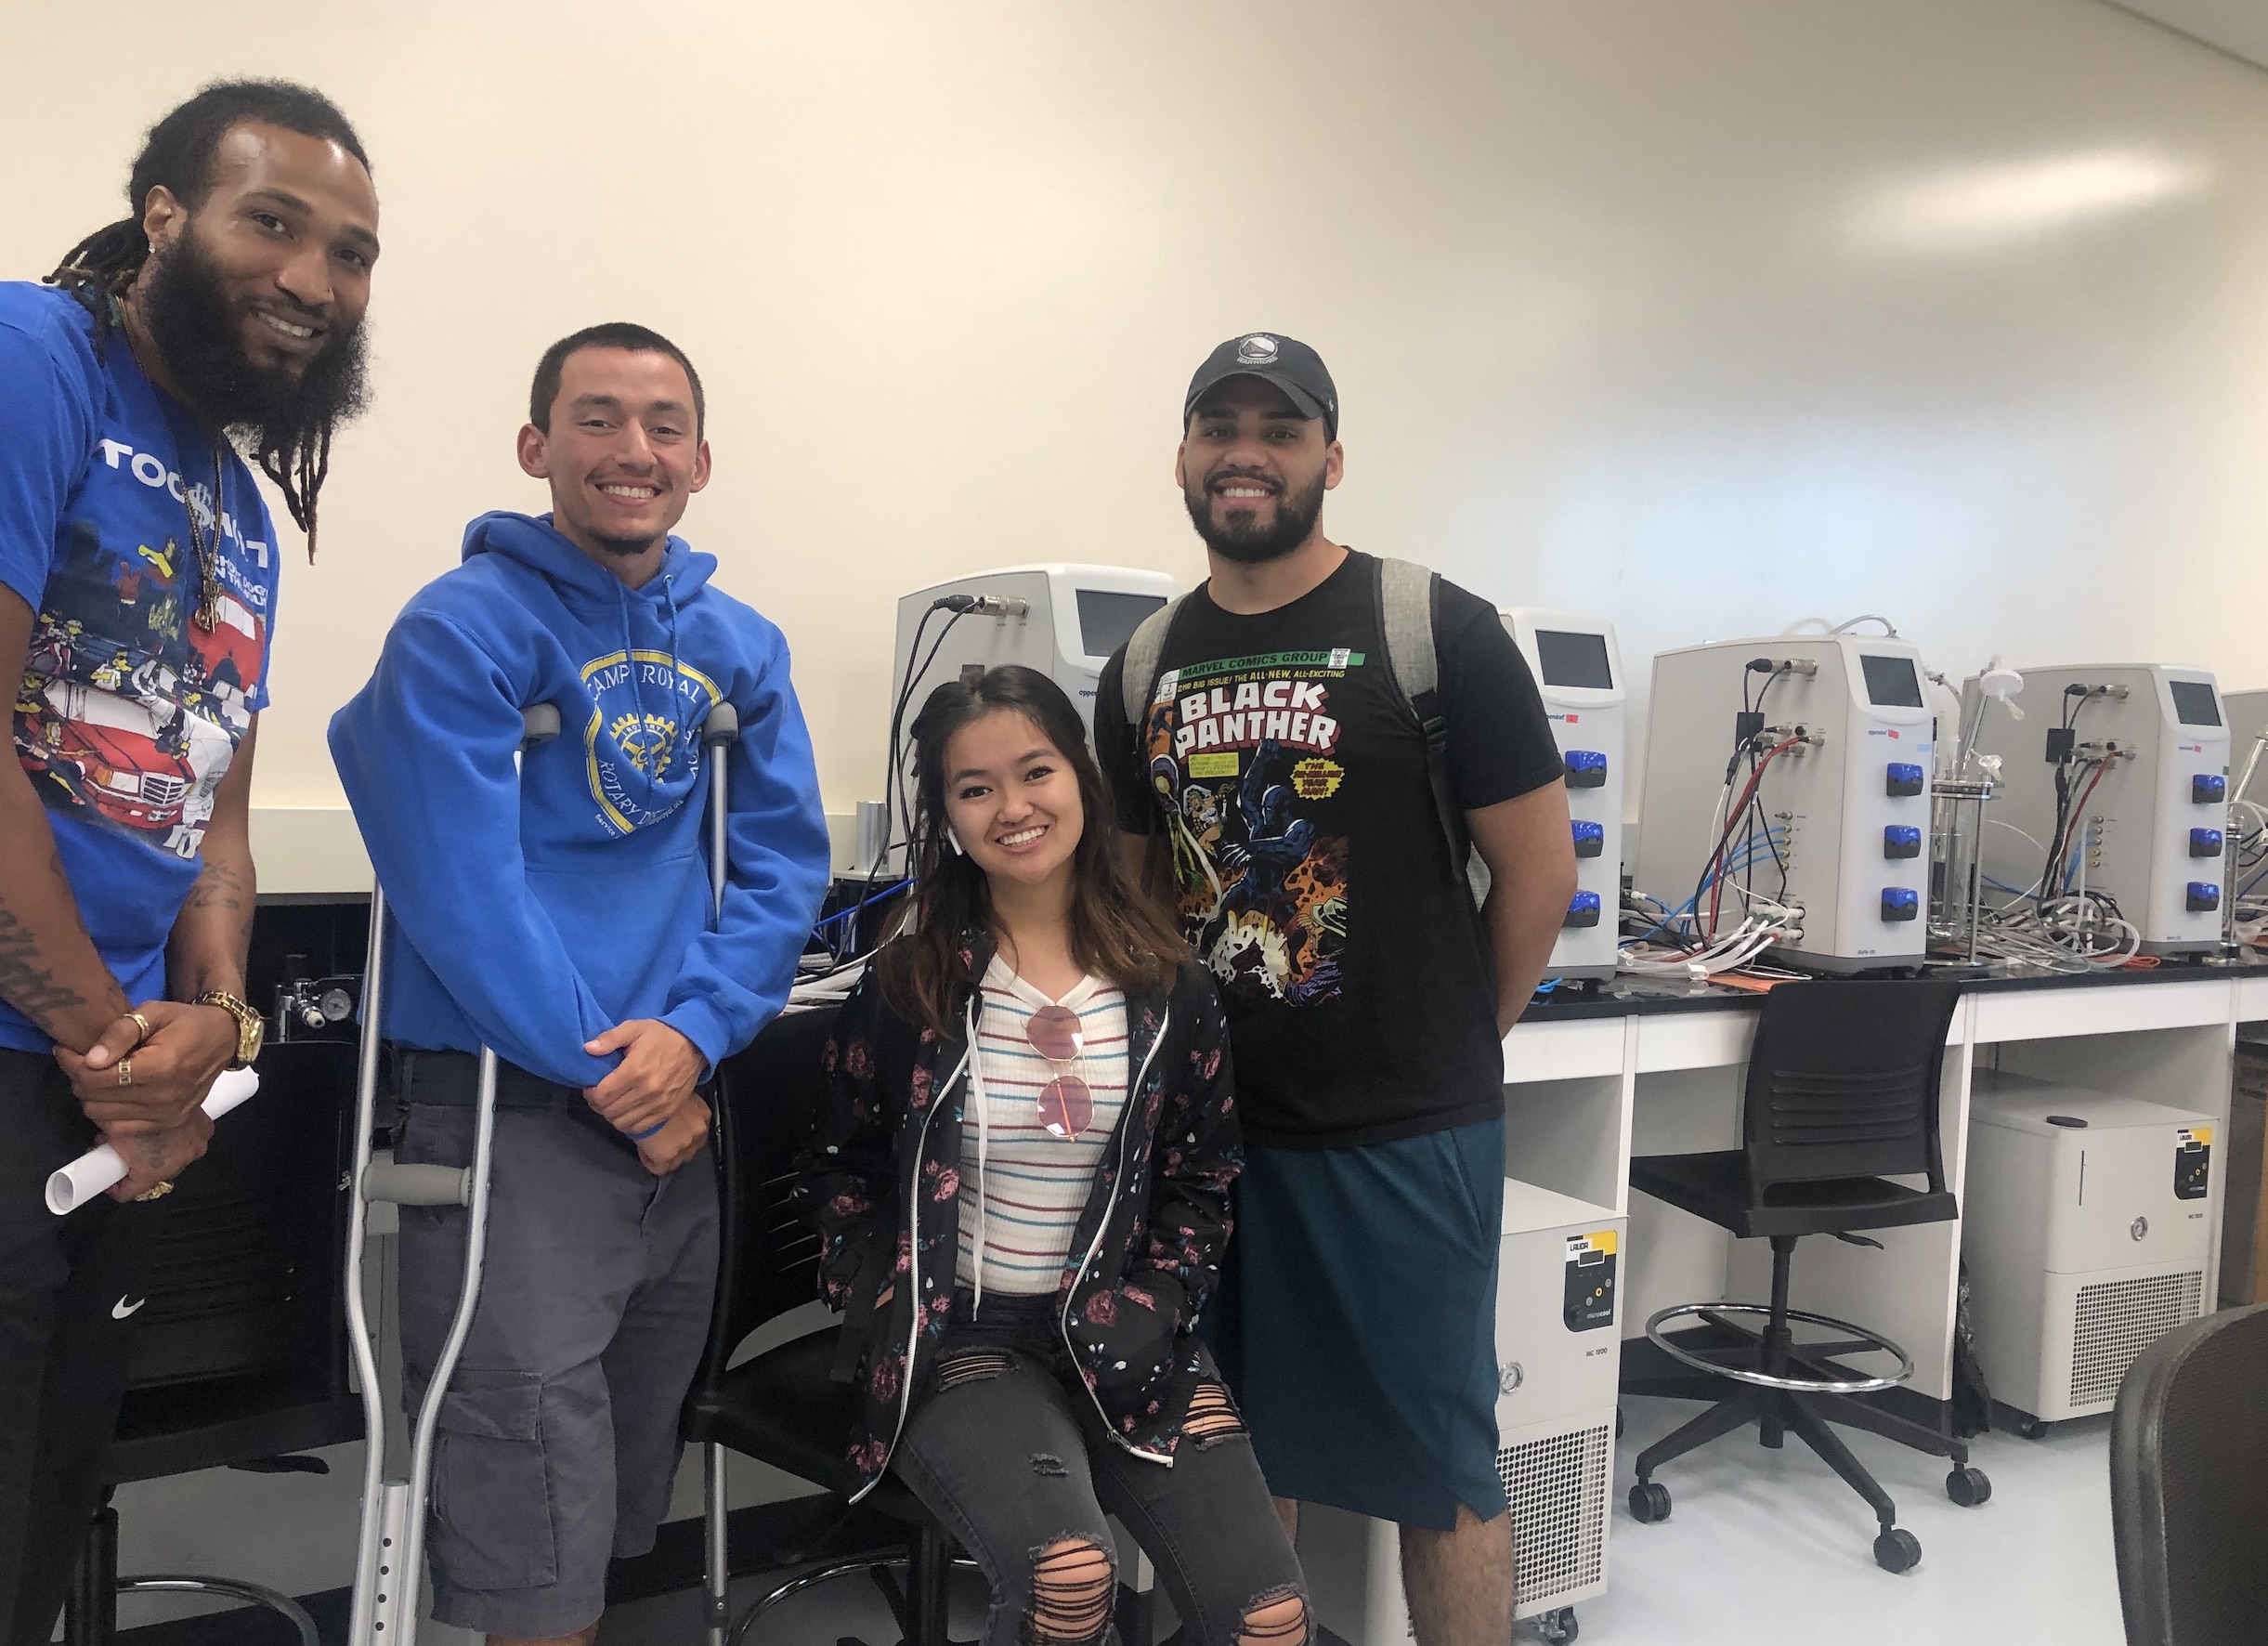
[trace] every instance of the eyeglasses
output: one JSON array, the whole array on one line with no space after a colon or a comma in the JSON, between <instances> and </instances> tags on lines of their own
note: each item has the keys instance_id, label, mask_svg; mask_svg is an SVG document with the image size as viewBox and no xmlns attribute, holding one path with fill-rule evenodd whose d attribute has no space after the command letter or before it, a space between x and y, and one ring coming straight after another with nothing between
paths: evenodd
<instances>
[{"instance_id":1,"label":"eyeglasses","mask_svg":"<svg viewBox=\"0 0 2268 1646\"><path fill-rule=\"evenodd\" d=\"M1036 1012L1024 1024L1027 1041L1054 1068L1052 1077L1040 1091L1036 1104L1044 1129L1058 1139L1076 1139L1093 1120L1093 1098L1089 1087L1078 1073L1059 1066L1080 1060L1083 1048L1083 1028L1076 1012L1052 1003Z\"/></svg>"}]
</instances>

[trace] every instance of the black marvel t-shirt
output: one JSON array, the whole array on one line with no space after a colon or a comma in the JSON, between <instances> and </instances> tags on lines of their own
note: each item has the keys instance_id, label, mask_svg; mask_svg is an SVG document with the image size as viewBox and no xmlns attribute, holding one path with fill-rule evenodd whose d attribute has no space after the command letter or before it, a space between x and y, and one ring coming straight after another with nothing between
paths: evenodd
<instances>
[{"instance_id":1,"label":"black marvel t-shirt","mask_svg":"<svg viewBox=\"0 0 2268 1646\"><path fill-rule=\"evenodd\" d=\"M1245 1135L1261 1145L1318 1148L1373 1144L1479 1120L1501 1111L1502 1057L1488 945L1461 871L1453 873L1427 777L1423 735L1402 700L1381 641L1375 559L1353 551L1327 580L1297 601L1260 615L1228 614L1200 586L1175 613L1139 750L1124 712L1122 647L1098 682L1096 748L1117 793L1121 827L1139 834L1168 834L1185 933L1219 988L1231 1025ZM1447 583L1440 592L1436 645L1454 795L1468 811L1507 800L1555 780L1564 769L1530 672L1492 606Z\"/></svg>"}]
</instances>

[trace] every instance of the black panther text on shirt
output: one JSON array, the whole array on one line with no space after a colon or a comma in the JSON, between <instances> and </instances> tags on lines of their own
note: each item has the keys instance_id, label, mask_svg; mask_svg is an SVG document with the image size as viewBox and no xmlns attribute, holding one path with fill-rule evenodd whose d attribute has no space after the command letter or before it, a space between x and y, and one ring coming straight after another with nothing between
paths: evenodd
<instances>
[{"instance_id":1,"label":"black panther text on shirt","mask_svg":"<svg viewBox=\"0 0 2268 1646\"><path fill-rule=\"evenodd\" d=\"M1318 1148L1368 1145L1472 1122L1500 1111L1502 1062L1487 942L1461 878L1451 873L1427 772L1423 737L1402 702L1379 635L1372 557L1353 552L1329 578L1299 600L1246 617L1222 611L1201 586L1178 611L1161 660L1161 677L1139 742L1125 715L1121 651L1098 683L1096 748L1118 794L1122 828L1169 837L1185 931L1227 1005L1246 1137L1265 1146ZM1492 607L1467 592L1442 586L1436 641L1454 795L1467 811L1514 798L1558 778L1562 767L1532 677Z\"/></svg>"}]
</instances>

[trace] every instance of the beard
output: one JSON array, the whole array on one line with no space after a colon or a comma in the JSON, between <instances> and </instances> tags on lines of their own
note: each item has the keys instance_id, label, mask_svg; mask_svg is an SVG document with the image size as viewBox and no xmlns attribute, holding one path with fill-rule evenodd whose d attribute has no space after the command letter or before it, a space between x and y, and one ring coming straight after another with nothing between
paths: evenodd
<instances>
[{"instance_id":1,"label":"beard","mask_svg":"<svg viewBox=\"0 0 2268 1646\"><path fill-rule=\"evenodd\" d=\"M1319 471L1311 484L1297 495L1280 490L1275 497L1274 525L1264 528L1258 524L1258 510L1229 509L1225 526L1213 520L1211 487L1216 480L1239 473L1233 470L1216 470L1185 493L1185 503L1193 527L1209 550L1228 559L1245 564L1260 564L1289 554L1308 539L1319 519L1325 490L1325 475Z\"/></svg>"},{"instance_id":2,"label":"beard","mask_svg":"<svg viewBox=\"0 0 2268 1646\"><path fill-rule=\"evenodd\" d=\"M633 558L646 552L664 540L666 535L644 538L631 538L589 532L590 540L608 555L626 559Z\"/></svg>"},{"instance_id":3,"label":"beard","mask_svg":"<svg viewBox=\"0 0 2268 1646\"><path fill-rule=\"evenodd\" d=\"M148 267L140 285L140 311L153 346L188 399L249 452L282 459L363 411L367 398L367 341L359 321L345 327L333 326L325 344L296 375L286 367L257 367L246 356L241 335L241 316L225 295L220 269L201 243L193 225Z\"/></svg>"}]
</instances>

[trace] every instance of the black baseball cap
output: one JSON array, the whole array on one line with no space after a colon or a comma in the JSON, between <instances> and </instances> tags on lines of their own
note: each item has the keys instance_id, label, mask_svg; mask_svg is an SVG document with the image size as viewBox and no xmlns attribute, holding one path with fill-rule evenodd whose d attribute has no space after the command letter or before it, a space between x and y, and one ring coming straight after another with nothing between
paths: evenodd
<instances>
[{"instance_id":1,"label":"black baseball cap","mask_svg":"<svg viewBox=\"0 0 2268 1646\"><path fill-rule=\"evenodd\" d=\"M1192 379L1184 402L1183 422L1185 428L1201 398L1220 382L1237 376L1255 376L1281 389L1303 416L1324 420L1327 438L1336 438L1338 407L1335 383L1317 352L1300 341L1277 333L1251 333L1230 339L1212 351Z\"/></svg>"}]
</instances>

